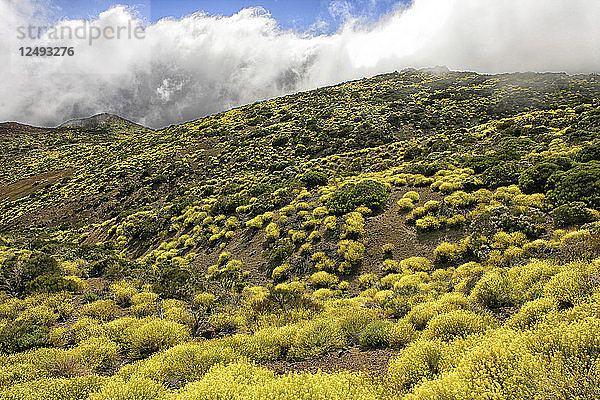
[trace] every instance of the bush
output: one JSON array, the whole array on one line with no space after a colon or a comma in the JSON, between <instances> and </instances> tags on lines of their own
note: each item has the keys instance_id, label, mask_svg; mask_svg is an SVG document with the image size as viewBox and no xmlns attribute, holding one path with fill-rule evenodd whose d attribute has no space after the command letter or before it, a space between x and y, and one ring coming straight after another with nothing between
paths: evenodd
<instances>
[{"instance_id":1,"label":"bush","mask_svg":"<svg viewBox=\"0 0 600 400\"><path fill-rule=\"evenodd\" d=\"M416 220L420 219L428 214L426 209L423 207L416 207L407 215L406 219L406 223L409 224L414 224Z\"/></svg>"},{"instance_id":2,"label":"bush","mask_svg":"<svg viewBox=\"0 0 600 400\"><path fill-rule=\"evenodd\" d=\"M596 209L600 209L600 161L592 161L584 164L579 164L565 172L558 171L553 174L548 181L548 200L556 206L560 206L564 204L568 204L573 202L582 201L588 206Z\"/></svg>"},{"instance_id":3,"label":"bush","mask_svg":"<svg viewBox=\"0 0 600 400\"><path fill-rule=\"evenodd\" d=\"M364 236L365 232L364 225L364 218L360 213L356 212L352 212L347 215L342 230L341 239L347 239L345 238L356 240L360 239Z\"/></svg>"},{"instance_id":4,"label":"bush","mask_svg":"<svg viewBox=\"0 0 600 400\"><path fill-rule=\"evenodd\" d=\"M108 368L112 367L113 363L116 361L119 350L119 346L115 343L105 337L93 337L85 340L72 350L82 361L82 364L86 367L99 372L105 371Z\"/></svg>"},{"instance_id":5,"label":"bush","mask_svg":"<svg viewBox=\"0 0 600 400\"><path fill-rule=\"evenodd\" d=\"M557 309L557 303L554 299L544 297L525 303L519 310L519 311L509 318L508 325L519 329L528 329L534 327L536 323L542 321L545 316Z\"/></svg>"},{"instance_id":6,"label":"bush","mask_svg":"<svg viewBox=\"0 0 600 400\"><path fill-rule=\"evenodd\" d=\"M393 252L395 248L395 246L391 243L387 243L382 246L382 250L384 258L389 259L389 258L393 258Z\"/></svg>"},{"instance_id":7,"label":"bush","mask_svg":"<svg viewBox=\"0 0 600 400\"><path fill-rule=\"evenodd\" d=\"M90 395L89 400L155 400L166 399L166 388L163 386L153 381L144 379L133 379L126 381L119 377L111 379L98 393Z\"/></svg>"},{"instance_id":8,"label":"bush","mask_svg":"<svg viewBox=\"0 0 600 400\"><path fill-rule=\"evenodd\" d=\"M0 352L4 352L8 353L25 351L34 348L42 347L46 345L49 337L50 330L48 326L40 325L27 321L18 320L0 327Z\"/></svg>"},{"instance_id":9,"label":"bush","mask_svg":"<svg viewBox=\"0 0 600 400\"><path fill-rule=\"evenodd\" d=\"M388 378L392 387L401 392L406 392L424 379L433 379L442 371L442 355L443 347L440 341L420 340L412 343L401 352L400 355L391 359L388 366Z\"/></svg>"},{"instance_id":10,"label":"bush","mask_svg":"<svg viewBox=\"0 0 600 400\"><path fill-rule=\"evenodd\" d=\"M425 217L417 220L416 223L417 230L421 232L429 232L434 231L439 229L441 225L440 221L435 217L433 216L427 216Z\"/></svg>"},{"instance_id":11,"label":"bush","mask_svg":"<svg viewBox=\"0 0 600 400\"><path fill-rule=\"evenodd\" d=\"M446 226L449 228L456 228L461 226L466 222L466 218L462 215L460 214L456 214L446 220Z\"/></svg>"},{"instance_id":12,"label":"bush","mask_svg":"<svg viewBox=\"0 0 600 400\"><path fill-rule=\"evenodd\" d=\"M475 333L479 333L485 331L488 321L471 311L461 310L455 310L435 316L428 321L424 333L424 337L430 339L440 339L445 341L452 340L457 336L466 336Z\"/></svg>"},{"instance_id":13,"label":"bush","mask_svg":"<svg viewBox=\"0 0 600 400\"><path fill-rule=\"evenodd\" d=\"M304 173L301 179L302 183L308 188L312 188L326 185L328 182L328 176L324 173L320 171L308 171Z\"/></svg>"},{"instance_id":14,"label":"bush","mask_svg":"<svg viewBox=\"0 0 600 400\"><path fill-rule=\"evenodd\" d=\"M427 212L432 213L437 212L440 208L440 203L439 201L429 200L431 201L427 201L424 205L424 209L425 208Z\"/></svg>"},{"instance_id":15,"label":"bush","mask_svg":"<svg viewBox=\"0 0 600 400\"><path fill-rule=\"evenodd\" d=\"M402 270L400 263L398 261L390 259L386 259L385 261L384 259L382 266L382 270L385 272L401 272Z\"/></svg>"},{"instance_id":16,"label":"bush","mask_svg":"<svg viewBox=\"0 0 600 400\"><path fill-rule=\"evenodd\" d=\"M399 207L399 211L403 212L407 212L413 209L414 208L414 204L412 200L408 198L402 198L396 202Z\"/></svg>"},{"instance_id":17,"label":"bush","mask_svg":"<svg viewBox=\"0 0 600 400\"><path fill-rule=\"evenodd\" d=\"M508 162L499 163L487 169L483 172L481 177L485 186L490 188L494 188L502 186L507 186L519 183L519 178L521 171L521 166L516 162L512 161Z\"/></svg>"},{"instance_id":18,"label":"bush","mask_svg":"<svg viewBox=\"0 0 600 400\"><path fill-rule=\"evenodd\" d=\"M97 319L103 322L107 322L116 318L120 311L120 308L111 300L98 300L84 305L82 311L82 315L86 315L93 318Z\"/></svg>"},{"instance_id":19,"label":"bush","mask_svg":"<svg viewBox=\"0 0 600 400\"><path fill-rule=\"evenodd\" d=\"M324 373L320 371L316 373L306 373L288 374L274 380L259 385L251 386L246 395L240 398L256 400L287 399L324 400L351 399L373 399L378 398L379 389L362 374L347 372Z\"/></svg>"},{"instance_id":20,"label":"bush","mask_svg":"<svg viewBox=\"0 0 600 400\"><path fill-rule=\"evenodd\" d=\"M470 301L463 295L454 293L444 295L435 301L430 301L418 304L411 309L406 318L409 322L413 324L416 328L420 330L424 329L429 321L435 316L455 310L470 309L471 305Z\"/></svg>"},{"instance_id":21,"label":"bush","mask_svg":"<svg viewBox=\"0 0 600 400\"><path fill-rule=\"evenodd\" d=\"M328 201L327 205L331 213L340 215L353 211L359 206L365 206L373 210L379 209L385 205L389 197L389 188L384 184L372 179L364 179L356 184L350 183L345 184L332 193Z\"/></svg>"},{"instance_id":22,"label":"bush","mask_svg":"<svg viewBox=\"0 0 600 400\"><path fill-rule=\"evenodd\" d=\"M485 273L481 279L476 284L471 293L470 298L475 302L490 309L492 309L514 305L515 301L514 300L515 296L505 271L499 269Z\"/></svg>"},{"instance_id":23,"label":"bush","mask_svg":"<svg viewBox=\"0 0 600 400\"><path fill-rule=\"evenodd\" d=\"M444 201L447 206L451 208L464 208L476 203L477 199L473 194L462 191L458 191L446 197L445 197Z\"/></svg>"},{"instance_id":24,"label":"bush","mask_svg":"<svg viewBox=\"0 0 600 400\"><path fill-rule=\"evenodd\" d=\"M280 229L278 224L272 222L270 223L269 223L265 229L266 235L268 239L274 239L272 240L279 238L280 233Z\"/></svg>"},{"instance_id":25,"label":"bush","mask_svg":"<svg viewBox=\"0 0 600 400\"><path fill-rule=\"evenodd\" d=\"M388 347L390 340L390 330L394 324L390 321L385 320L383 321L375 321L366 326L360 335L360 340L359 338L360 345L364 348L371 349L375 348Z\"/></svg>"},{"instance_id":26,"label":"bush","mask_svg":"<svg viewBox=\"0 0 600 400\"><path fill-rule=\"evenodd\" d=\"M365 250L365 246L361 242L350 240L343 240L338 243L338 254L344 256L344 261L340 265L338 269L341 273L349 273L356 269L362 262L364 258Z\"/></svg>"},{"instance_id":27,"label":"bush","mask_svg":"<svg viewBox=\"0 0 600 400\"><path fill-rule=\"evenodd\" d=\"M596 161L600 160L600 144L596 143L594 144L590 144L582 147L582 148L576 155L576 159L581 162L585 162Z\"/></svg>"},{"instance_id":28,"label":"bush","mask_svg":"<svg viewBox=\"0 0 600 400\"><path fill-rule=\"evenodd\" d=\"M155 352L166 349L184 341L190 337L186 326L181 324L170 321L157 319L154 319L134 329L131 333L128 339L131 344L131 356L135 358L144 358Z\"/></svg>"},{"instance_id":29,"label":"bush","mask_svg":"<svg viewBox=\"0 0 600 400\"><path fill-rule=\"evenodd\" d=\"M3 257L0 262L0 288L9 293L16 295L24 294L26 290L33 292L38 289L42 289L46 292L54 286L53 290L58 291L66 289L63 284L63 278L58 276L61 272L57 261L52 257L42 253L24 252L20 254L11 254L7 257ZM57 285L50 285L51 281Z\"/></svg>"},{"instance_id":30,"label":"bush","mask_svg":"<svg viewBox=\"0 0 600 400\"><path fill-rule=\"evenodd\" d=\"M260 385L275 379L275 374L270 370L256 366L250 363L241 361L243 362L235 362L228 365L219 364L214 366L203 376L199 380L188 384L173 396L171 400L195 400L200 399L215 400L236 399L240 398L242 393L245 393L252 387Z\"/></svg>"},{"instance_id":31,"label":"bush","mask_svg":"<svg viewBox=\"0 0 600 400\"><path fill-rule=\"evenodd\" d=\"M130 282L125 281L121 281L110 285L110 293L114 301L118 304L123 306L127 306L130 304L132 296L138 293L136 287Z\"/></svg>"},{"instance_id":32,"label":"bush","mask_svg":"<svg viewBox=\"0 0 600 400\"><path fill-rule=\"evenodd\" d=\"M402 198L405 199L409 199L413 202L411 203L418 203L420 200L420 195L415 191L408 191L408 192L404 194Z\"/></svg>"},{"instance_id":33,"label":"bush","mask_svg":"<svg viewBox=\"0 0 600 400\"><path fill-rule=\"evenodd\" d=\"M340 325L333 319L321 319L311 320L304 323L300 326L295 336L287 356L291 359L306 359L316 355L323 354L335 349L343 347L346 343L346 339Z\"/></svg>"},{"instance_id":34,"label":"bush","mask_svg":"<svg viewBox=\"0 0 600 400\"><path fill-rule=\"evenodd\" d=\"M556 226L561 227L588 223L597 220L597 214L587 208L585 203L581 202L572 202L570 203L561 205L552 211L552 215L554 219Z\"/></svg>"},{"instance_id":35,"label":"bush","mask_svg":"<svg viewBox=\"0 0 600 400\"><path fill-rule=\"evenodd\" d=\"M587 264L582 262L569 265L567 270L561 272L553 276L544 287L544 293L546 296L556 300L561 308L571 307L583 301L598 284L594 282L600 274L600 268L592 264Z\"/></svg>"},{"instance_id":36,"label":"bush","mask_svg":"<svg viewBox=\"0 0 600 400\"><path fill-rule=\"evenodd\" d=\"M188 343L177 345L165 351L156 354L145 360L127 366L119 372L121 375L139 379L150 379L161 384L178 387L183 386L187 383L200 379L210 368L218 364L231 362L239 356L231 346L225 344L210 342L209 344L195 343ZM241 346L237 346L240 351L244 350ZM228 338L230 340L236 336Z\"/></svg>"},{"instance_id":37,"label":"bush","mask_svg":"<svg viewBox=\"0 0 600 400\"><path fill-rule=\"evenodd\" d=\"M459 261L462 257L464 252L460 245L444 242L439 244L434 251L434 262L438 265L443 266L453 264Z\"/></svg>"},{"instance_id":38,"label":"bush","mask_svg":"<svg viewBox=\"0 0 600 400\"><path fill-rule=\"evenodd\" d=\"M401 271L417 272L422 271L426 272L431 270L431 261L424 257L415 256L405 259L400 262Z\"/></svg>"},{"instance_id":39,"label":"bush","mask_svg":"<svg viewBox=\"0 0 600 400\"><path fill-rule=\"evenodd\" d=\"M405 319L402 319L392 325L389 329L389 346L396 348L401 348L409 344L416 336L416 332L412 324Z\"/></svg>"},{"instance_id":40,"label":"bush","mask_svg":"<svg viewBox=\"0 0 600 400\"><path fill-rule=\"evenodd\" d=\"M543 162L527 169L522 172L519 177L519 185L523 192L527 194L538 193L544 193L545 191L546 184L550 176L559 169L559 165L549 162Z\"/></svg>"},{"instance_id":41,"label":"bush","mask_svg":"<svg viewBox=\"0 0 600 400\"><path fill-rule=\"evenodd\" d=\"M359 282L360 286L364 288L368 288L374 286L378 279L377 275L376 275L372 273L368 273L359 276Z\"/></svg>"},{"instance_id":42,"label":"bush","mask_svg":"<svg viewBox=\"0 0 600 400\"><path fill-rule=\"evenodd\" d=\"M325 287L333 285L339 282L339 278L336 276L325 271L320 271L313 274L310 279L312 285L318 287Z\"/></svg>"},{"instance_id":43,"label":"bush","mask_svg":"<svg viewBox=\"0 0 600 400\"><path fill-rule=\"evenodd\" d=\"M107 378L94 375L70 378L43 378L20 383L0 390L0 398L9 400L47 399L66 400L74 400L87 399L90 394L100 391Z\"/></svg>"}]
</instances>

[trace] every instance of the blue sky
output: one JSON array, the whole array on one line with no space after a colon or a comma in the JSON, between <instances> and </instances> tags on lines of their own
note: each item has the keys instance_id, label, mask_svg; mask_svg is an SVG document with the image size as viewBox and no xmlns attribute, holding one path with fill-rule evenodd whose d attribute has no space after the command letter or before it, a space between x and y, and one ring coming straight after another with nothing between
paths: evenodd
<instances>
[{"instance_id":1,"label":"blue sky","mask_svg":"<svg viewBox=\"0 0 600 400\"><path fill-rule=\"evenodd\" d=\"M153 22L165 17L174 17L179 18L197 11L204 11L210 14L230 15L244 8L256 6L260 6L268 10L284 29L294 29L300 31L305 31L320 25L323 32L330 32L336 29L344 20L348 13L356 17L360 17L368 21L374 21L393 10L400 0L51 0L50 2L54 7L58 17L75 18L87 18L118 4L130 6L136 9L140 15Z\"/></svg>"}]
</instances>

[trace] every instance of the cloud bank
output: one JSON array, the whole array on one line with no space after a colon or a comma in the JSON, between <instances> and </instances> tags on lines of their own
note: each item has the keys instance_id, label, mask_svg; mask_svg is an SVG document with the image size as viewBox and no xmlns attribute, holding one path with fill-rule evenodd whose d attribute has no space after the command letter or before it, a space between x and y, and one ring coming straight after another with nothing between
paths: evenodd
<instances>
[{"instance_id":1,"label":"cloud bank","mask_svg":"<svg viewBox=\"0 0 600 400\"><path fill-rule=\"evenodd\" d=\"M319 35L282 30L268 13L260 9L245 9L232 16L214 16L198 13L179 19L164 19L153 24L146 24L124 7L115 7L102 13L87 25L100 28L131 25L145 27L145 39L98 39L90 46L86 40L76 39L51 40L47 33L38 40L17 39L18 26L45 25L44 4L33 0L0 0L0 70L3 78L0 87L0 120L14 120L31 124L52 126L69 119L104 112L114 113L152 127L161 127L225 110L240 105L285 94L410 67L445 65L452 69L492 73L522 71L600 72L600 2L595 0L417 0L366 26L351 17L335 34ZM32 58L20 56L19 47L45 44L74 47L75 55L71 57ZM54 27L79 27L84 21L63 20Z\"/></svg>"}]
</instances>

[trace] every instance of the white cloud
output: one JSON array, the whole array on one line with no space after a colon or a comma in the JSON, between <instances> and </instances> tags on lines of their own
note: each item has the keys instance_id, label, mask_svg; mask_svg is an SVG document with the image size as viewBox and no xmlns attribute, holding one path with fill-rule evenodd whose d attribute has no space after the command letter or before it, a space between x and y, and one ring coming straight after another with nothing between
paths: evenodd
<instances>
[{"instance_id":1,"label":"white cloud","mask_svg":"<svg viewBox=\"0 0 600 400\"><path fill-rule=\"evenodd\" d=\"M43 22L44 17L30 0L0 0L0 50L0 70L3 80L0 90L0 119L47 125L57 124L67 119L102 112L112 112L155 127L188 120L243 104L292 92L410 67L445 65L452 69L466 69L482 72L539 71L600 72L600 1L594 0L415 0L410 7L399 9L376 23L364 26L351 19L336 33L329 35L310 35L281 29L270 15L261 9L247 9L229 17L217 17L199 13L178 20L166 19L146 27L144 40L97 40L90 47L85 40L65 40L52 42L75 47L75 56L40 59L20 57L18 47L44 42L16 40L17 26ZM115 7L99 15L90 25L99 28L111 26L142 26L143 22L133 17L125 7ZM62 21L58 27L80 26L83 21Z\"/></svg>"}]
</instances>

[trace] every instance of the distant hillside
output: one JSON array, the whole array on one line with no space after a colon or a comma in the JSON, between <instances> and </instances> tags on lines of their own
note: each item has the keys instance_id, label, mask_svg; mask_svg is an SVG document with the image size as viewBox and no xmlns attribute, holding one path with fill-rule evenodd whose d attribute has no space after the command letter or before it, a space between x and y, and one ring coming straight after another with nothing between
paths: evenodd
<instances>
[{"instance_id":1,"label":"distant hillside","mask_svg":"<svg viewBox=\"0 0 600 400\"><path fill-rule=\"evenodd\" d=\"M112 128L119 127L127 129L128 128L144 128L140 125L115 115L106 113L102 113L90 117L70 120L59 125L59 128L70 128L88 130L96 130L106 128Z\"/></svg>"}]
</instances>

